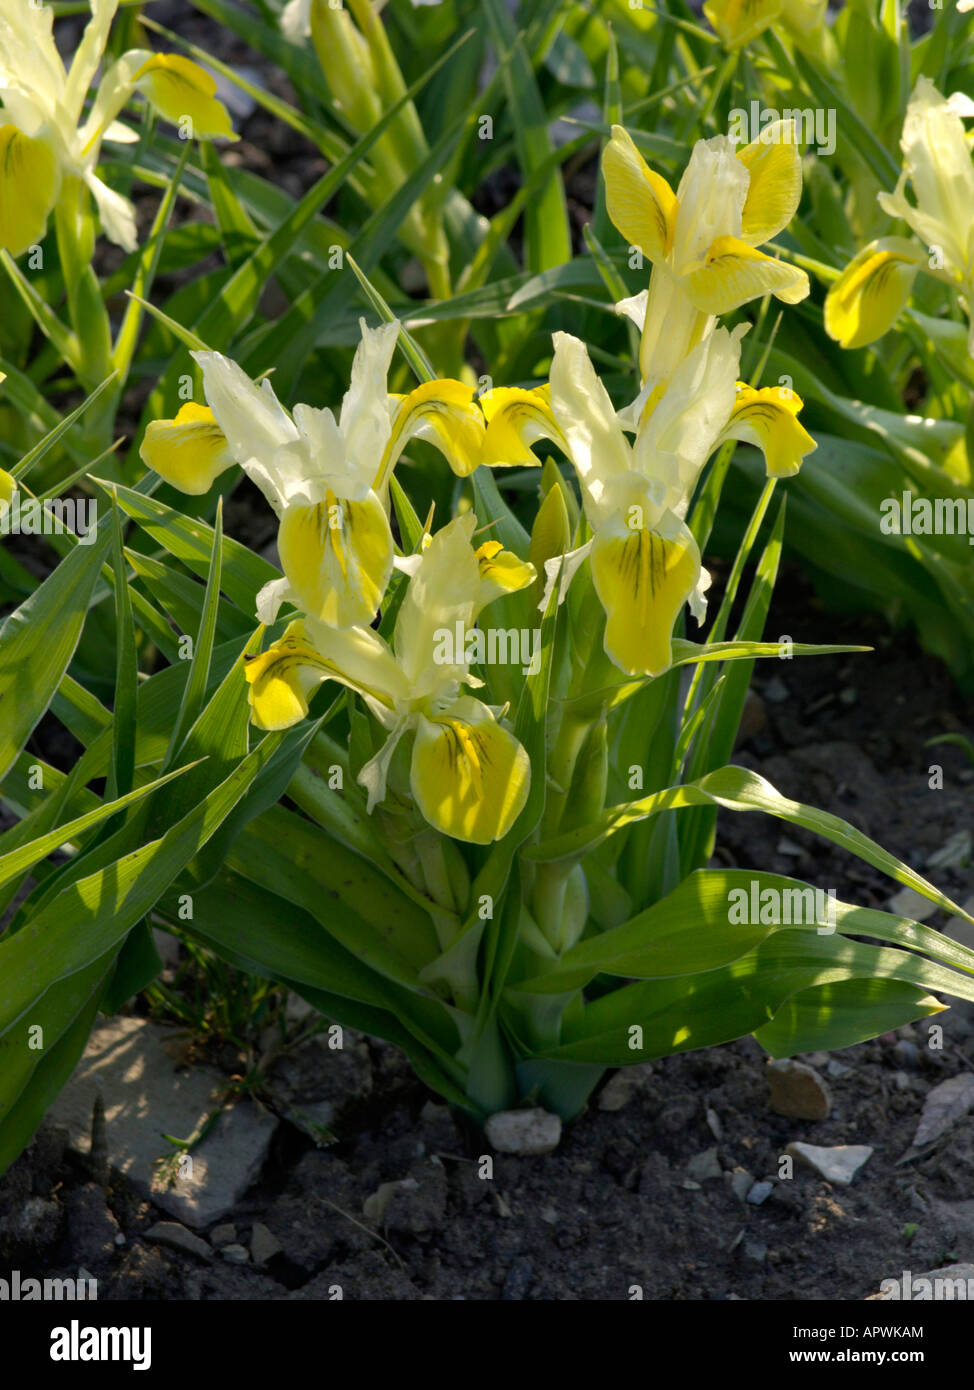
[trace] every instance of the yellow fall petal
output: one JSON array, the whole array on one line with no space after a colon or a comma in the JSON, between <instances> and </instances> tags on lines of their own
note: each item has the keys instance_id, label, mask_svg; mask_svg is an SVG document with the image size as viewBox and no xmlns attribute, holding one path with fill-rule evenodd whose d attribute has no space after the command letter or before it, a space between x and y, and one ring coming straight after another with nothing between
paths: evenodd
<instances>
[{"instance_id":1,"label":"yellow fall petal","mask_svg":"<svg viewBox=\"0 0 974 1390\"><path fill-rule=\"evenodd\" d=\"M209 407L189 402L182 406L174 419L153 421L148 426L139 452L143 462L171 484L186 494L201 495L206 493L219 475L235 462L227 440Z\"/></svg>"},{"instance_id":2,"label":"yellow fall petal","mask_svg":"<svg viewBox=\"0 0 974 1390\"><path fill-rule=\"evenodd\" d=\"M456 476L467 477L481 463L485 428L482 414L474 398L474 389L457 380L437 379L421 385L407 395L393 398L398 404L389 439L373 485L377 492L385 486L389 475L410 438L419 437L439 448Z\"/></svg>"},{"instance_id":3,"label":"yellow fall petal","mask_svg":"<svg viewBox=\"0 0 974 1390\"><path fill-rule=\"evenodd\" d=\"M814 451L818 446L797 418L803 404L801 398L789 388L773 387L757 389L739 382L737 396L729 422L719 440L735 439L755 445L764 455L768 477L792 477L799 471L804 456Z\"/></svg>"},{"instance_id":4,"label":"yellow fall petal","mask_svg":"<svg viewBox=\"0 0 974 1390\"><path fill-rule=\"evenodd\" d=\"M393 567L394 548L388 517L374 493L361 500L338 499L330 490L324 502L311 506L294 506L287 508L280 523L278 544L282 567L298 603L306 613L336 628L370 625L382 601Z\"/></svg>"},{"instance_id":5,"label":"yellow fall petal","mask_svg":"<svg viewBox=\"0 0 974 1390\"><path fill-rule=\"evenodd\" d=\"M777 121L763 132L768 138L753 141L738 152L738 157L748 170L750 178L742 215L741 239L751 246L758 246L770 240L791 221L800 203L802 187L802 168L795 121Z\"/></svg>"},{"instance_id":6,"label":"yellow fall petal","mask_svg":"<svg viewBox=\"0 0 974 1390\"><path fill-rule=\"evenodd\" d=\"M156 54L136 72L133 84L165 119L177 125L187 120L191 123L193 138L210 139L218 137L234 140L239 138L233 130L230 116L224 104L216 97L217 83L211 74L197 64L179 54Z\"/></svg>"},{"instance_id":7,"label":"yellow fall petal","mask_svg":"<svg viewBox=\"0 0 974 1390\"><path fill-rule=\"evenodd\" d=\"M703 12L709 22L722 39L729 50L743 46L759 34L778 18L782 9L782 0L709 0L703 7Z\"/></svg>"},{"instance_id":8,"label":"yellow fall petal","mask_svg":"<svg viewBox=\"0 0 974 1390\"><path fill-rule=\"evenodd\" d=\"M594 585L607 617L603 648L615 665L628 674L660 675L672 662L671 637L676 618L692 592L700 572L700 558L695 542L685 527L662 535L660 529L630 529L622 519L599 528L591 552L591 571Z\"/></svg>"},{"instance_id":9,"label":"yellow fall petal","mask_svg":"<svg viewBox=\"0 0 974 1390\"><path fill-rule=\"evenodd\" d=\"M311 692L329 675L328 667L307 640L303 622L296 620L289 625L283 637L268 648L264 653L246 658L244 671L249 687L249 698L252 722L259 728L270 731L288 728L307 716Z\"/></svg>"},{"instance_id":10,"label":"yellow fall petal","mask_svg":"<svg viewBox=\"0 0 974 1390\"><path fill-rule=\"evenodd\" d=\"M517 739L493 719L488 710L473 699L463 698L442 715L418 718L411 768L411 791L424 818L440 832L462 841L485 845L504 837L524 807L530 788L531 768L529 756Z\"/></svg>"},{"instance_id":11,"label":"yellow fall petal","mask_svg":"<svg viewBox=\"0 0 974 1390\"><path fill-rule=\"evenodd\" d=\"M844 348L858 348L876 341L889 329L906 304L921 258L919 247L904 238L891 237L872 242L853 259L830 289L825 299L824 320L826 332Z\"/></svg>"},{"instance_id":12,"label":"yellow fall petal","mask_svg":"<svg viewBox=\"0 0 974 1390\"><path fill-rule=\"evenodd\" d=\"M495 387L480 398L480 405L487 423L486 432L482 448L482 461L490 467L522 465L536 467L538 462L529 445L542 438L561 441L561 434L550 406L550 385L546 384L533 389Z\"/></svg>"},{"instance_id":13,"label":"yellow fall petal","mask_svg":"<svg viewBox=\"0 0 974 1390\"><path fill-rule=\"evenodd\" d=\"M786 303L797 303L808 295L810 288L807 274L797 267L770 257L732 236L720 236L715 239L702 260L684 272L679 279L697 310L714 315L725 314L755 298L771 293Z\"/></svg>"},{"instance_id":14,"label":"yellow fall petal","mask_svg":"<svg viewBox=\"0 0 974 1390\"><path fill-rule=\"evenodd\" d=\"M503 548L502 543L492 539L475 550L480 572L481 587L477 606L478 610L502 594L517 592L534 582L537 576L533 565L520 559L516 554Z\"/></svg>"},{"instance_id":15,"label":"yellow fall petal","mask_svg":"<svg viewBox=\"0 0 974 1390\"><path fill-rule=\"evenodd\" d=\"M613 224L630 245L638 247L651 262L663 260L671 249L678 205L677 199L666 180L651 169L624 128L614 124L611 138L602 153L602 169L605 185L606 209Z\"/></svg>"},{"instance_id":16,"label":"yellow fall petal","mask_svg":"<svg viewBox=\"0 0 974 1390\"><path fill-rule=\"evenodd\" d=\"M60 169L54 152L44 139L28 137L12 124L0 125L0 246L15 257L41 241L45 233L48 217L56 201L60 186Z\"/></svg>"}]
</instances>

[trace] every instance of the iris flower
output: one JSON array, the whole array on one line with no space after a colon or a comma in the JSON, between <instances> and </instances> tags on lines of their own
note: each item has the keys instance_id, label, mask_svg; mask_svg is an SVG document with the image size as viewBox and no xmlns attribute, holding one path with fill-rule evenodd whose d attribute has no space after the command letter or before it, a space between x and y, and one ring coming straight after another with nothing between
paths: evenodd
<instances>
[{"instance_id":1,"label":"iris flower","mask_svg":"<svg viewBox=\"0 0 974 1390\"><path fill-rule=\"evenodd\" d=\"M809 294L808 276L800 269L757 250L789 223L800 201L802 178L795 122L778 120L764 128L759 139L740 149L726 136L697 141L675 195L664 178L649 167L625 129L614 125L602 159L608 214L621 235L653 264L649 293L640 296L643 328L640 350L641 378L652 387L666 379L691 350L715 329L716 317L770 292L786 303L797 303Z\"/></svg>"},{"instance_id":2,"label":"iris flower","mask_svg":"<svg viewBox=\"0 0 974 1390\"><path fill-rule=\"evenodd\" d=\"M291 416L280 404L268 379L257 386L236 363L216 352L193 353L202 370L207 406L185 404L174 419L154 422L147 429L141 453L145 463L183 492L204 494L223 470L238 462L266 497L279 519L278 547L285 578L271 582L258 595L258 617L272 623L282 603L288 601L312 618L338 628L371 624L393 570L394 544L388 513L389 476L409 440L419 437L436 445L460 477L470 473L480 461L485 423L470 388L457 381L439 380L421 385L404 397L388 393L387 376L399 329L397 323L370 330L362 320L362 338L337 420L332 410L298 404Z\"/></svg>"},{"instance_id":3,"label":"iris flower","mask_svg":"<svg viewBox=\"0 0 974 1390\"><path fill-rule=\"evenodd\" d=\"M160 115L175 123L189 119L194 137L236 139L226 109L215 96L216 82L206 71L184 57L132 49L107 68L86 118L84 103L102 59L119 0L92 0L92 15L67 72L53 39L53 15L50 5L32 5L26 0L0 0L0 246L16 257L41 240L64 185L75 179L92 192L106 236L129 252L137 247L134 209L130 201L107 186L95 173L104 139L127 143L137 141L136 134L116 119L136 91L142 94Z\"/></svg>"},{"instance_id":4,"label":"iris flower","mask_svg":"<svg viewBox=\"0 0 974 1390\"><path fill-rule=\"evenodd\" d=\"M759 392L738 383L740 327L733 334L719 327L694 346L665 383L645 387L633 404L617 415L581 341L557 332L549 388L507 394L504 404L491 414L484 450L488 461L533 462L528 446L542 437L552 440L566 453L577 474L592 539L566 556L566 578L589 556L593 583L606 615L604 649L615 665L628 674L659 675L672 664L672 628L685 602L699 622L704 618L709 577L685 519L699 475L712 450L728 438L746 439L763 447L769 468L781 476L798 471L802 455L816 446L796 420L798 398L774 388ZM551 580L558 562L546 564ZM636 433L631 443L623 427Z\"/></svg>"},{"instance_id":5,"label":"iris flower","mask_svg":"<svg viewBox=\"0 0 974 1390\"><path fill-rule=\"evenodd\" d=\"M283 729L305 718L312 690L329 678L358 692L388 735L380 750L362 769L357 780L368 789L368 812L385 798L394 754L406 734L414 736L407 779L411 796L424 818L436 829L459 840L485 845L505 835L523 808L530 786L530 760L524 748L500 720L504 714L463 691L481 684L470 672L466 649L445 651L442 634L471 630L482 608L500 595L524 588L536 578L534 568L490 541L474 550L475 515L468 513L457 518L429 539L421 554L398 563L412 575L396 620L392 646L368 627L333 628L311 617L291 622L283 638L247 664L252 720L263 729Z\"/></svg>"},{"instance_id":6,"label":"iris flower","mask_svg":"<svg viewBox=\"0 0 974 1390\"><path fill-rule=\"evenodd\" d=\"M948 284L965 299L970 322L969 350L974 355L974 323L970 309L974 295L974 163L963 120L974 116L974 100L958 91L946 99L926 76L919 78L908 106L901 141L905 163L895 192L878 194L880 205L891 217L902 219L928 249L908 238L892 236L873 241L852 260L829 291L825 304L825 326L830 335L848 349L864 346L877 340L890 328L907 302L917 271L923 270ZM906 198L908 183L915 201Z\"/></svg>"},{"instance_id":7,"label":"iris flower","mask_svg":"<svg viewBox=\"0 0 974 1390\"><path fill-rule=\"evenodd\" d=\"M827 8L827 0L708 0L703 6L703 13L729 50L744 46L770 26L781 24L795 39L806 40L822 28Z\"/></svg>"}]
</instances>

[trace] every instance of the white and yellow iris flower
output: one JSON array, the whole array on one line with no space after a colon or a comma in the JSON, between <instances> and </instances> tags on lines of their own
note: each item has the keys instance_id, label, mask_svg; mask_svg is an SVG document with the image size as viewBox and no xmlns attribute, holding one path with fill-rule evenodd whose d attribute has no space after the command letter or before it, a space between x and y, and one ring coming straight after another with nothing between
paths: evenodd
<instances>
[{"instance_id":1,"label":"white and yellow iris flower","mask_svg":"<svg viewBox=\"0 0 974 1390\"><path fill-rule=\"evenodd\" d=\"M339 628L370 624L383 598L393 569L394 545L388 514L389 476L410 438L422 438L437 446L457 474L464 476L480 463L485 424L471 388L456 381L440 380L424 384L404 397L388 393L387 377L399 330L397 323L370 330L362 321L362 337L338 417L330 410L299 404L290 415L279 402L268 379L257 386L236 363L216 352L193 353L202 370L207 406L185 405L174 419L154 422L148 427L141 452L146 464L183 492L205 493L224 469L239 463L266 497L279 519L278 545L284 577L265 586L258 597L258 617L272 623L282 603L289 602L314 619Z\"/></svg>"},{"instance_id":2,"label":"white and yellow iris flower","mask_svg":"<svg viewBox=\"0 0 974 1390\"><path fill-rule=\"evenodd\" d=\"M485 845L504 836L522 810L530 788L530 761L526 751L501 721L503 715L462 690L481 683L470 673L468 647L452 638L472 630L482 608L501 594L524 588L535 580L534 568L490 541L474 550L475 516L467 512L430 538L420 554L400 563L411 576L390 645L370 627L335 629L311 617L291 623L284 637L247 664L252 719L261 729L284 729L305 717L313 689L330 678L358 692L388 734L382 748L360 772L358 781L368 789L368 812L385 799L392 758L405 735L414 735L408 777L410 794L425 819L438 830L457 839Z\"/></svg>"},{"instance_id":3,"label":"white and yellow iris flower","mask_svg":"<svg viewBox=\"0 0 974 1390\"><path fill-rule=\"evenodd\" d=\"M86 119L82 120L85 101L102 59L119 0L91 0L92 15L68 71L64 66L53 38L53 13L49 4L33 5L26 0L0 0L0 246L16 257L41 240L66 180L79 180L93 193L105 235L129 252L137 246L133 204L105 184L95 173L103 140L131 143L139 137L116 118L135 92L140 92L161 115L174 122L189 121L195 137L235 139L227 110L215 96L216 84L208 72L186 58L132 49L107 68Z\"/></svg>"},{"instance_id":4,"label":"white and yellow iris flower","mask_svg":"<svg viewBox=\"0 0 974 1390\"><path fill-rule=\"evenodd\" d=\"M879 205L892 217L903 220L921 241L891 235L869 243L850 263L830 289L825 302L825 326L830 335L848 349L864 346L879 339L891 326L905 306L918 270L929 273L952 287L962 297L971 326L968 350L974 355L974 319L970 310L974 297L974 163L963 119L974 117L974 100L960 92L945 98L928 78L920 77L908 105L901 141L905 163L895 192L878 194ZM909 184L914 202L905 196Z\"/></svg>"},{"instance_id":5,"label":"white and yellow iris flower","mask_svg":"<svg viewBox=\"0 0 974 1390\"><path fill-rule=\"evenodd\" d=\"M747 440L763 450L770 476L789 476L798 471L803 455L817 447L795 418L802 402L794 393L773 388L757 390L738 382L741 327L732 334L720 327L694 346L664 384L647 385L633 404L617 414L581 342L565 333L557 333L549 387L517 393L491 414L485 445L485 457L516 455L511 436L520 440L522 455L536 439L546 437L561 446L577 473L592 540L565 556L565 577L569 579L588 555L593 583L606 615L604 649L615 665L628 674L660 675L672 662L672 628L685 602L698 621L704 620L709 579L685 519L702 467L714 449L727 438ZM546 564L550 581L560 565L557 559ZM631 443L624 430L636 434Z\"/></svg>"},{"instance_id":6,"label":"white and yellow iris flower","mask_svg":"<svg viewBox=\"0 0 974 1390\"><path fill-rule=\"evenodd\" d=\"M640 363L642 382L652 387L667 380L678 364L714 329L717 318L768 292L787 303L797 303L810 293L806 272L756 249L785 228L797 209L802 187L801 163L795 122L775 121L763 129L759 139L739 149L726 135L696 142L675 195L666 180L650 168L623 127L614 125L602 158L608 214L619 232L650 261L653 267L649 291L619 307L638 305L642 327Z\"/></svg>"}]
</instances>

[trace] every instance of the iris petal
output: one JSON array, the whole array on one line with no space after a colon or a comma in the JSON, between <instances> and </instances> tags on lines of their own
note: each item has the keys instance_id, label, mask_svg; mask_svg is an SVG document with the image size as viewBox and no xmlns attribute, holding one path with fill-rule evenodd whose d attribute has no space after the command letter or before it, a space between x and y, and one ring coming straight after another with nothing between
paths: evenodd
<instances>
[{"instance_id":1,"label":"iris petal","mask_svg":"<svg viewBox=\"0 0 974 1390\"><path fill-rule=\"evenodd\" d=\"M186 494L201 495L206 493L220 474L235 462L231 449L210 408L189 402L182 406L174 419L154 421L148 425L140 451L141 460L169 483Z\"/></svg>"},{"instance_id":2,"label":"iris petal","mask_svg":"<svg viewBox=\"0 0 974 1390\"><path fill-rule=\"evenodd\" d=\"M486 845L505 836L524 807L530 788L531 767L529 756L515 737L495 721L489 710L471 697L463 697L442 714L418 717L411 769L411 790L421 812L433 827L456 839Z\"/></svg>"},{"instance_id":3,"label":"iris petal","mask_svg":"<svg viewBox=\"0 0 974 1390\"><path fill-rule=\"evenodd\" d=\"M56 201L60 185L60 172L54 152L45 140L24 135L13 123L0 126L0 246L16 258L44 237L48 217Z\"/></svg>"},{"instance_id":4,"label":"iris petal","mask_svg":"<svg viewBox=\"0 0 974 1390\"><path fill-rule=\"evenodd\" d=\"M392 572L394 545L387 515L374 492L359 501L338 498L328 491L325 501L314 506L289 506L282 519L278 539L282 567L300 607L310 615L338 628L370 624L381 603Z\"/></svg>"},{"instance_id":5,"label":"iris petal","mask_svg":"<svg viewBox=\"0 0 974 1390\"><path fill-rule=\"evenodd\" d=\"M591 552L592 581L606 614L605 651L615 665L628 674L659 675L672 664L671 637L676 618L696 586L700 568L699 550L689 530L675 518L666 516L653 528L630 528L621 517L598 530Z\"/></svg>"}]
</instances>

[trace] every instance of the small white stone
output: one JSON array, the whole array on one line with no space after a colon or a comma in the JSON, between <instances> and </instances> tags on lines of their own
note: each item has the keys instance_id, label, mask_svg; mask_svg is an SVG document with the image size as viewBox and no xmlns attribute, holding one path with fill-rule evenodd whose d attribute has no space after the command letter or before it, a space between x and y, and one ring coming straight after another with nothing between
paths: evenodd
<instances>
[{"instance_id":1,"label":"small white stone","mask_svg":"<svg viewBox=\"0 0 974 1390\"><path fill-rule=\"evenodd\" d=\"M545 1154L554 1151L560 1141L562 1126L560 1117L540 1108L499 1112L489 1117L485 1126L485 1134L492 1147L499 1152L524 1156Z\"/></svg>"},{"instance_id":2,"label":"small white stone","mask_svg":"<svg viewBox=\"0 0 974 1390\"><path fill-rule=\"evenodd\" d=\"M254 1224L251 1234L250 1245L251 1256L255 1264L261 1265L267 1263L283 1250L281 1244L267 1226L259 1222Z\"/></svg>"},{"instance_id":3,"label":"small white stone","mask_svg":"<svg viewBox=\"0 0 974 1390\"><path fill-rule=\"evenodd\" d=\"M145 1234L145 1239L154 1243L193 1254L202 1259L209 1259L212 1252L207 1242L176 1222L160 1222L151 1227Z\"/></svg>"},{"instance_id":4,"label":"small white stone","mask_svg":"<svg viewBox=\"0 0 974 1390\"><path fill-rule=\"evenodd\" d=\"M687 1172L690 1179L699 1182L721 1177L722 1171L719 1161L717 1148L714 1146L692 1157L687 1164Z\"/></svg>"},{"instance_id":5,"label":"small white stone","mask_svg":"<svg viewBox=\"0 0 974 1390\"><path fill-rule=\"evenodd\" d=\"M247 1264L250 1258L249 1252L244 1245L233 1243L224 1247L220 1252L224 1260L229 1263L240 1265Z\"/></svg>"},{"instance_id":6,"label":"small white stone","mask_svg":"<svg viewBox=\"0 0 974 1390\"><path fill-rule=\"evenodd\" d=\"M900 890L888 903L889 910L898 915L920 922L924 922L936 913L938 909L935 903L926 898L909 887Z\"/></svg>"},{"instance_id":7,"label":"small white stone","mask_svg":"<svg viewBox=\"0 0 974 1390\"><path fill-rule=\"evenodd\" d=\"M842 1185L850 1184L858 1172L875 1151L872 1146L852 1145L822 1147L800 1142L793 1142L787 1146L786 1152L810 1167L820 1176L828 1181Z\"/></svg>"}]
</instances>

